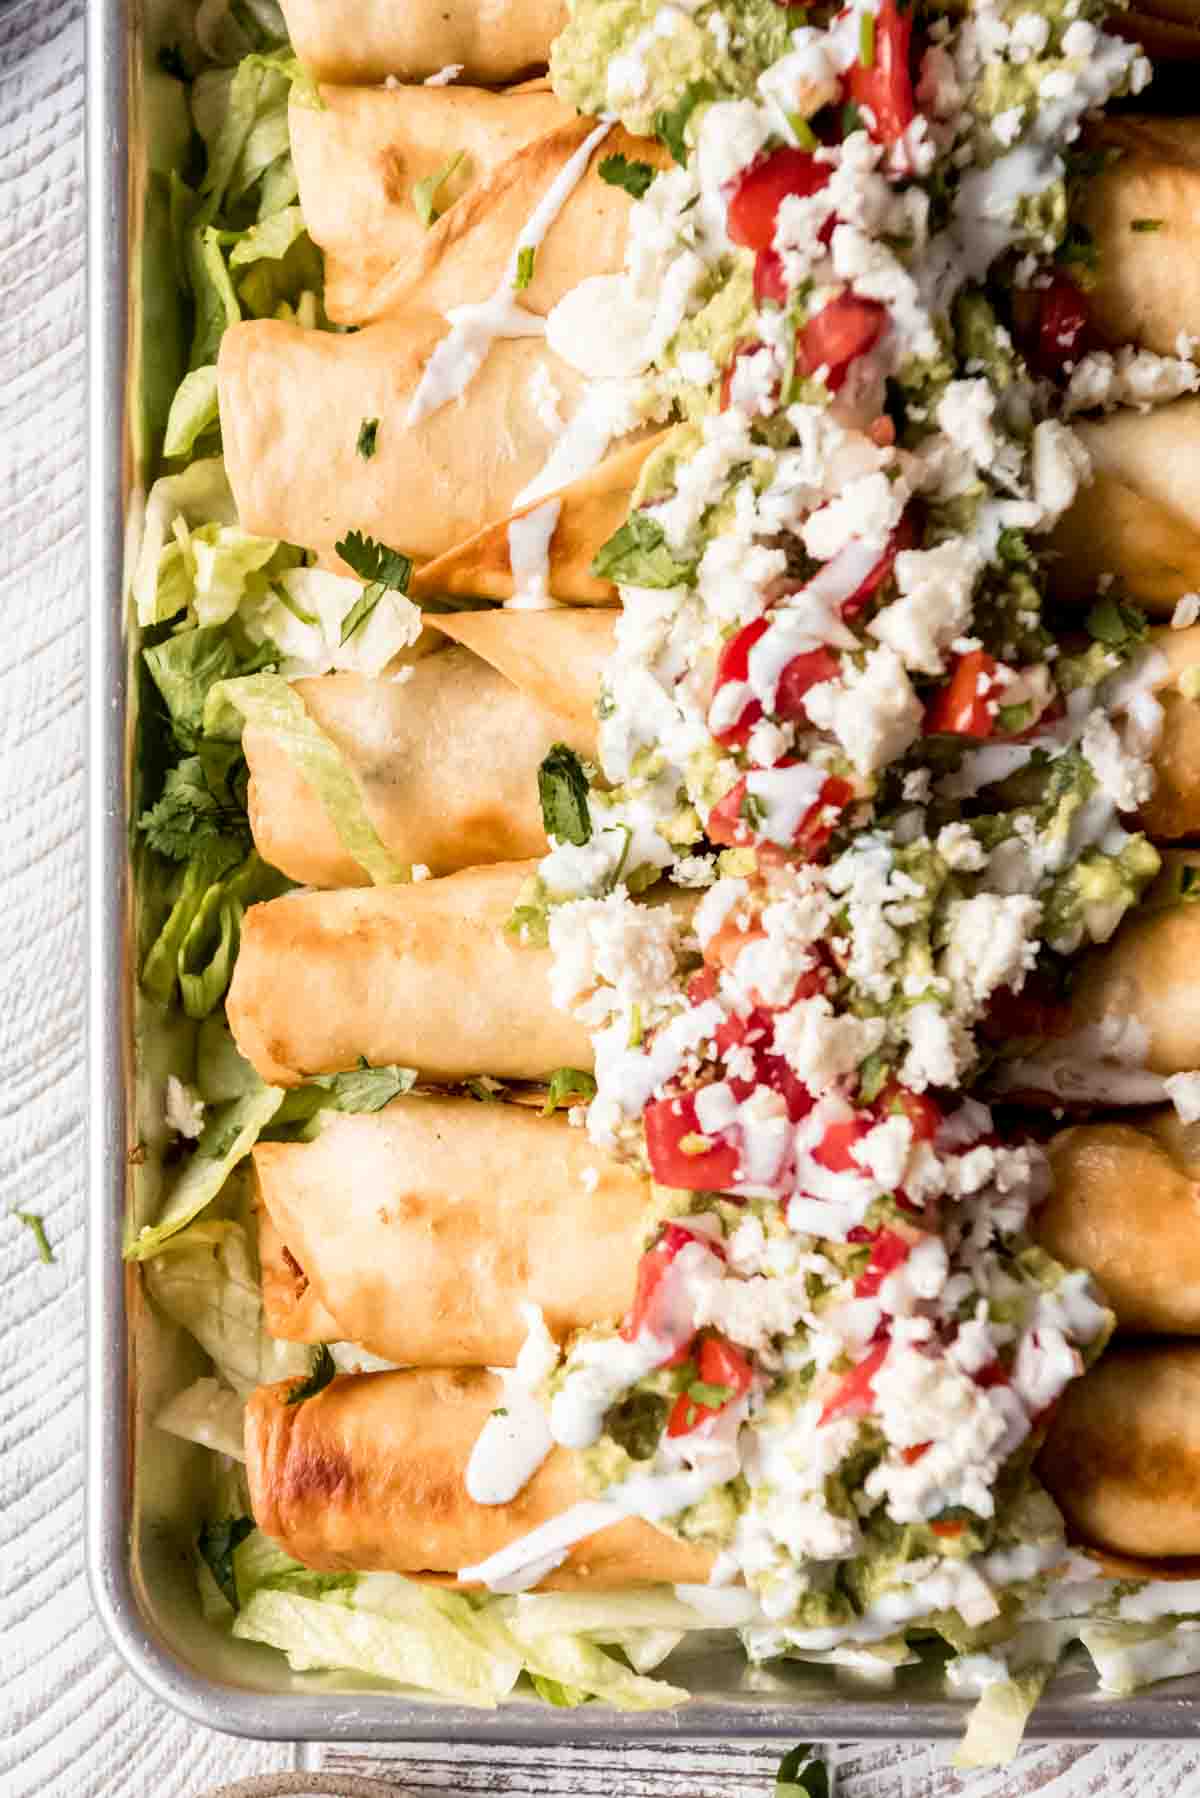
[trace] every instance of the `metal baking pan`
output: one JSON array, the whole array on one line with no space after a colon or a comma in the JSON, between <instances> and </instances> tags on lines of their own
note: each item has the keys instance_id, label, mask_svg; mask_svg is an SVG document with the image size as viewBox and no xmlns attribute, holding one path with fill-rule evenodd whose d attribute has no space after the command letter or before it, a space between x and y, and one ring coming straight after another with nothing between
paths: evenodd
<instances>
[{"instance_id":1,"label":"metal baking pan","mask_svg":"<svg viewBox=\"0 0 1200 1798\"><path fill-rule=\"evenodd\" d=\"M667 1670L696 1696L683 1710L619 1715L592 1704L581 1714L519 1700L492 1713L409 1698L353 1676L293 1674L280 1653L229 1638L203 1620L191 1576L194 1449L155 1430L150 1421L163 1400L200 1369L196 1351L151 1312L121 1254L125 1215L152 1216L156 1200L153 1138L139 1117L134 897L128 856L137 645L122 596L125 541L137 509L143 434L141 279L150 153L142 46L147 12L182 0L94 0L88 9L90 427L90 602L89 1279L87 1443L87 1562L95 1606L128 1665L158 1696L201 1724L245 1736L273 1739L366 1740L434 1739L538 1745L587 1737L613 1743L657 1738L755 1736L800 1739L956 1736L967 1704L944 1697L936 1668L908 1669L884 1692L838 1682L829 1672L792 1663L750 1670L736 1648L674 1656ZM1031 1738L1177 1738L1200 1734L1200 1675L1121 1701L1101 1698L1082 1663L1061 1672L1031 1720Z\"/></svg>"}]
</instances>

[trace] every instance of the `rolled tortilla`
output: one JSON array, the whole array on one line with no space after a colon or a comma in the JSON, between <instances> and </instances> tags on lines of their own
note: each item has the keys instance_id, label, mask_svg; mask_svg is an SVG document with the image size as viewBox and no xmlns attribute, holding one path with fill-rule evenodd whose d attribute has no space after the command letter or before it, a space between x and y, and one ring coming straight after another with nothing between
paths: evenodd
<instances>
[{"instance_id":1,"label":"rolled tortilla","mask_svg":"<svg viewBox=\"0 0 1200 1798\"><path fill-rule=\"evenodd\" d=\"M522 886L537 864L525 861L463 871L443 879L392 887L288 895L273 904L252 906L243 919L240 949L227 1002L228 1018L240 1051L272 1085L294 1086L313 1074L353 1069L364 1057L371 1065L408 1065L434 1081L452 1081L480 1074L516 1079L544 1079L561 1066L588 1068L593 1057L588 1031L550 1003L550 950L523 945L505 927Z\"/></svg>"},{"instance_id":2,"label":"rolled tortilla","mask_svg":"<svg viewBox=\"0 0 1200 1798\"><path fill-rule=\"evenodd\" d=\"M1200 9L1194 0L1140 0L1138 4L1126 12L1114 12L1106 22L1106 28L1141 44L1156 63L1183 64L1200 59ZM1185 90L1178 96L1184 106L1194 95Z\"/></svg>"},{"instance_id":3,"label":"rolled tortilla","mask_svg":"<svg viewBox=\"0 0 1200 1798\"><path fill-rule=\"evenodd\" d=\"M322 80L362 84L384 82L390 76L402 81L422 81L452 65L460 65L465 80L491 85L507 82L529 69L547 64L551 42L567 20L564 0L403 0L280 0L295 54Z\"/></svg>"},{"instance_id":4,"label":"rolled tortilla","mask_svg":"<svg viewBox=\"0 0 1200 1798\"><path fill-rule=\"evenodd\" d=\"M571 111L548 90L499 93L463 86L368 88L327 85L321 89L322 107L294 105L289 114L290 137L305 223L325 257L324 305L332 321L358 325L379 314L372 293L386 280L406 279L425 251L429 230L416 209L412 192L418 183L431 181L460 159L437 189L436 206L443 219L471 188L477 187L517 151L574 119Z\"/></svg>"},{"instance_id":5,"label":"rolled tortilla","mask_svg":"<svg viewBox=\"0 0 1200 1798\"><path fill-rule=\"evenodd\" d=\"M564 740L584 756L595 752L595 721L569 677L570 664L590 661L589 612L503 614L503 623L525 641L544 633L549 642L535 653L544 659L554 645L568 666L560 689L569 697L570 717L550 709L550 680L534 677L532 693L471 651L453 644L417 663L406 682L341 674L299 681L294 686L317 725L335 743L361 790L366 810L382 842L399 862L426 865L435 876L486 863L534 858L547 850L537 789L537 768L553 743ZM242 739L251 775L247 805L256 845L263 858L301 884L325 888L369 884L369 875L350 857L320 799L279 741L268 729L250 726ZM516 647L508 660L520 668L521 654Z\"/></svg>"},{"instance_id":6,"label":"rolled tortilla","mask_svg":"<svg viewBox=\"0 0 1200 1798\"><path fill-rule=\"evenodd\" d=\"M260 1143L253 1155L262 1205L326 1313L337 1321L336 1335L404 1366L513 1365L526 1334L521 1304L538 1304L553 1335L561 1340L580 1327L618 1321L632 1303L650 1182L602 1153L560 1113L548 1118L528 1107L411 1095L376 1114L329 1115L319 1135L309 1143Z\"/></svg>"},{"instance_id":7,"label":"rolled tortilla","mask_svg":"<svg viewBox=\"0 0 1200 1798\"><path fill-rule=\"evenodd\" d=\"M1061 1398L1038 1462L1038 1472L1064 1513L1073 1536L1083 1544L1139 1560L1200 1555L1200 1344L1164 1341L1111 1348L1084 1377L1070 1384Z\"/></svg>"},{"instance_id":8,"label":"rolled tortilla","mask_svg":"<svg viewBox=\"0 0 1200 1798\"><path fill-rule=\"evenodd\" d=\"M568 416L579 400L584 381L538 338L498 339L466 390L464 404L446 403L409 428L405 417L428 358L449 328L438 314L425 313L391 319L349 336L311 330L273 320L236 324L223 335L218 363L221 417L227 469L243 529L317 550L329 567L349 572L336 556L335 543L357 529L425 563L477 532L482 521L508 516L522 488L542 472L560 432L529 402L530 383L539 377L554 382ZM379 419L375 454L367 460L356 449L361 424Z\"/></svg>"},{"instance_id":9,"label":"rolled tortilla","mask_svg":"<svg viewBox=\"0 0 1200 1798\"><path fill-rule=\"evenodd\" d=\"M1116 1121L1082 1125L1058 1133L1048 1147L1055 1182L1050 1196L1036 1215L1033 1228L1039 1242L1058 1259L1088 1269L1098 1280L1122 1330L1200 1335L1200 1145L1190 1145L1172 1110L1135 1124Z\"/></svg>"},{"instance_id":10,"label":"rolled tortilla","mask_svg":"<svg viewBox=\"0 0 1200 1798\"><path fill-rule=\"evenodd\" d=\"M1165 661L1165 673L1154 689L1163 710L1162 730L1151 756L1156 781L1152 795L1138 816L1143 829L1156 841L1169 841L1200 834L1200 700L1180 686L1180 677L1188 673L1200 674L1200 624L1183 629L1162 628L1151 632L1152 647Z\"/></svg>"},{"instance_id":11,"label":"rolled tortilla","mask_svg":"<svg viewBox=\"0 0 1200 1798\"><path fill-rule=\"evenodd\" d=\"M1080 221L1091 233L1096 247L1096 279L1086 295L1091 324L1114 348L1130 342L1164 355L1177 355L1180 331L1192 337L1200 332L1200 119L1118 116L1104 121L1092 142L1120 153L1112 165L1084 184L1077 210Z\"/></svg>"},{"instance_id":12,"label":"rolled tortilla","mask_svg":"<svg viewBox=\"0 0 1200 1798\"><path fill-rule=\"evenodd\" d=\"M305 1565L317 1569L451 1574L480 1562L587 1497L578 1456L556 1448L515 1499L505 1505L483 1506L468 1498L464 1481L471 1450L503 1391L498 1377L479 1369L393 1372L336 1378L315 1397L289 1407L284 1402L292 1383L260 1388L248 1402L246 1422L247 1471L253 1511L259 1527ZM604 1588L706 1580L713 1564L711 1551L676 1539L640 1520L627 1519L578 1542L543 1586Z\"/></svg>"},{"instance_id":13,"label":"rolled tortilla","mask_svg":"<svg viewBox=\"0 0 1200 1798\"><path fill-rule=\"evenodd\" d=\"M1116 575L1133 598L1156 616L1169 616L1179 598L1200 588L1200 396L1188 396L1144 414L1129 409L1101 418L1072 421L1091 456L1093 475L1050 538L1059 558L1051 570L1055 596L1076 602L1093 599L1101 575Z\"/></svg>"}]
</instances>

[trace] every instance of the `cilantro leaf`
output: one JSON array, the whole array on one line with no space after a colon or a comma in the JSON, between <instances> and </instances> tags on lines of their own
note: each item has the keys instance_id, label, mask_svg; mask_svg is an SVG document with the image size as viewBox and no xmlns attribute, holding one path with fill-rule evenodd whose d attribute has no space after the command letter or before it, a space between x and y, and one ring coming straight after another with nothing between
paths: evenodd
<instances>
[{"instance_id":1,"label":"cilantro leaf","mask_svg":"<svg viewBox=\"0 0 1200 1798\"><path fill-rule=\"evenodd\" d=\"M816 1757L816 1750L812 1745L802 1744L793 1749L781 1760L776 1776L773 1798L829 1798L830 1789L828 1771L825 1763Z\"/></svg>"},{"instance_id":2,"label":"cilantro leaf","mask_svg":"<svg viewBox=\"0 0 1200 1798\"><path fill-rule=\"evenodd\" d=\"M431 228L441 214L436 202L438 193L464 160L466 152L461 150L441 169L425 179L415 183L411 190L411 198L418 215L426 229Z\"/></svg>"},{"instance_id":3,"label":"cilantro leaf","mask_svg":"<svg viewBox=\"0 0 1200 1798\"><path fill-rule=\"evenodd\" d=\"M1090 610L1085 622L1090 635L1110 648L1129 654L1134 647L1145 640L1148 628L1145 614L1138 608L1122 601L1112 595L1107 595Z\"/></svg>"},{"instance_id":4,"label":"cilantro leaf","mask_svg":"<svg viewBox=\"0 0 1200 1798\"><path fill-rule=\"evenodd\" d=\"M335 551L348 566L363 580L403 594L407 592L412 573L413 564L409 557L357 530L351 530L343 540L335 542Z\"/></svg>"},{"instance_id":5,"label":"cilantro leaf","mask_svg":"<svg viewBox=\"0 0 1200 1798\"><path fill-rule=\"evenodd\" d=\"M729 1402L734 1395L734 1388L728 1385L696 1380L687 1387L687 1397L695 1404L706 1408L719 1409Z\"/></svg>"},{"instance_id":6,"label":"cilantro leaf","mask_svg":"<svg viewBox=\"0 0 1200 1798\"><path fill-rule=\"evenodd\" d=\"M197 1537L197 1549L223 1595L234 1610L239 1609L239 1603L233 1561L234 1550L255 1528L254 1520L246 1515L203 1525Z\"/></svg>"},{"instance_id":7,"label":"cilantro leaf","mask_svg":"<svg viewBox=\"0 0 1200 1798\"><path fill-rule=\"evenodd\" d=\"M569 1067L563 1067L554 1071L549 1082L546 1101L542 1109L542 1116L549 1116L559 1108L590 1100L596 1092L596 1081L590 1073Z\"/></svg>"},{"instance_id":8,"label":"cilantro leaf","mask_svg":"<svg viewBox=\"0 0 1200 1798\"><path fill-rule=\"evenodd\" d=\"M1137 218L1131 221L1131 231L1138 234L1145 234L1157 232L1163 228L1165 221L1160 218L1144 217L1146 218Z\"/></svg>"},{"instance_id":9,"label":"cilantro leaf","mask_svg":"<svg viewBox=\"0 0 1200 1798\"><path fill-rule=\"evenodd\" d=\"M162 794L155 805L141 815L137 824L152 849L170 861L187 862L202 843L220 838L236 839L248 849L250 836L243 800L245 771L244 757L234 745L210 745L206 753L187 757L167 772Z\"/></svg>"},{"instance_id":10,"label":"cilantro leaf","mask_svg":"<svg viewBox=\"0 0 1200 1798\"><path fill-rule=\"evenodd\" d=\"M657 172L651 164L638 160L631 160L622 153L615 153L602 159L598 168L599 178L607 184L623 189L635 199L643 198L654 179Z\"/></svg>"},{"instance_id":11,"label":"cilantro leaf","mask_svg":"<svg viewBox=\"0 0 1200 1798\"><path fill-rule=\"evenodd\" d=\"M357 454L366 461L372 459L376 455L378 433L380 420L376 417L362 419L356 445Z\"/></svg>"},{"instance_id":12,"label":"cilantro leaf","mask_svg":"<svg viewBox=\"0 0 1200 1798\"><path fill-rule=\"evenodd\" d=\"M337 1074L312 1077L309 1083L332 1095L325 1103L328 1108L348 1113L372 1113L380 1110L397 1097L411 1091L418 1077L415 1069L392 1064L374 1067L362 1059L359 1068Z\"/></svg>"},{"instance_id":13,"label":"cilantro leaf","mask_svg":"<svg viewBox=\"0 0 1200 1798\"><path fill-rule=\"evenodd\" d=\"M40 1260L47 1265L57 1260L49 1241L42 1216L32 1212L14 1208L13 1214L19 1222L30 1230L34 1238Z\"/></svg>"},{"instance_id":14,"label":"cilantro leaf","mask_svg":"<svg viewBox=\"0 0 1200 1798\"><path fill-rule=\"evenodd\" d=\"M627 521L598 551L591 564L591 572L599 578L621 584L661 590L688 583L694 577L694 565L677 563L666 544L662 526L645 512L634 512Z\"/></svg>"},{"instance_id":15,"label":"cilantro leaf","mask_svg":"<svg viewBox=\"0 0 1200 1798\"><path fill-rule=\"evenodd\" d=\"M580 759L569 746L560 742L553 745L539 767L538 786L544 824L548 837L579 847L591 840L592 826L588 801L588 780Z\"/></svg>"},{"instance_id":16,"label":"cilantro leaf","mask_svg":"<svg viewBox=\"0 0 1200 1798\"><path fill-rule=\"evenodd\" d=\"M655 113L653 125L654 133L669 151L677 165L686 166L689 153L685 135L691 116L699 105L713 98L713 88L710 82L702 80L690 83L674 108L660 110Z\"/></svg>"},{"instance_id":17,"label":"cilantro leaf","mask_svg":"<svg viewBox=\"0 0 1200 1798\"><path fill-rule=\"evenodd\" d=\"M529 287L533 279L536 259L536 246L526 245L519 248L513 286L515 291L522 291Z\"/></svg>"},{"instance_id":18,"label":"cilantro leaf","mask_svg":"<svg viewBox=\"0 0 1200 1798\"><path fill-rule=\"evenodd\" d=\"M327 1345L319 1344L310 1373L290 1390L282 1402L287 1406L302 1403L321 1392L332 1380L337 1372L336 1365Z\"/></svg>"}]
</instances>

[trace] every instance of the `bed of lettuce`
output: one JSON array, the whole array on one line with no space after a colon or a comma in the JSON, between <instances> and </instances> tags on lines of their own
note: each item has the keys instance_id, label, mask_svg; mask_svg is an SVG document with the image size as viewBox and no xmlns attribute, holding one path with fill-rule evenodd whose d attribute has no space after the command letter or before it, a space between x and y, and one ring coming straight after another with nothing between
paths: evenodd
<instances>
[{"instance_id":1,"label":"bed of lettuce","mask_svg":"<svg viewBox=\"0 0 1200 1798\"><path fill-rule=\"evenodd\" d=\"M407 878L376 836L352 778L289 684L294 675L347 667L378 674L404 645L405 623L387 605L386 581L362 588L312 567L301 549L242 531L222 461L215 367L223 331L243 318L277 318L324 330L321 257L305 231L288 141L288 104L321 105L314 84L291 55L276 0L199 0L181 27L182 7L159 0L146 85L153 156L146 195L140 312L144 353L135 447L148 484L130 563L130 602L140 637L132 847L138 885L142 1040L165 1045L181 1109L172 1117L166 1069L150 1075L149 1143L165 1193L153 1221L131 1220L126 1246L160 1315L192 1335L213 1369L175 1395L156 1419L158 1427L212 1451L194 1553L202 1609L213 1625L281 1650L296 1671L352 1673L472 1705L493 1706L520 1689L561 1707L596 1699L627 1711L677 1705L689 1694L651 1673L684 1639L713 1627L670 1589L587 1595L548 1593L482 1598L382 1574L316 1574L293 1561L253 1527L242 1461L243 1403L258 1384L293 1378L299 1400L341 1369L384 1365L349 1343L313 1349L272 1339L265 1327L246 1154L261 1135L311 1135L327 1110L376 1110L414 1085L412 1069L365 1067L288 1093L266 1086L236 1051L223 1012L245 908L290 886L254 852L247 816L243 725L268 729L289 748L354 857L377 882ZM1200 1623L1099 1621L1059 1620L1040 1651L983 1691L959 1755L964 1764L992 1764L1011 1756L1054 1661L1071 1640L1083 1641L1111 1693L1200 1667ZM824 1770L803 1749L786 1758L777 1793L818 1792Z\"/></svg>"}]
</instances>

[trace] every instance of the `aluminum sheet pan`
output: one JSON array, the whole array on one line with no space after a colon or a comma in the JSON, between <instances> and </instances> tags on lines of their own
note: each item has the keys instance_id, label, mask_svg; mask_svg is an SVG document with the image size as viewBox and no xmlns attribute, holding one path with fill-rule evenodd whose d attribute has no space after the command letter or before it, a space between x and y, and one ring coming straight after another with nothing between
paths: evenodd
<instances>
[{"instance_id":1,"label":"aluminum sheet pan","mask_svg":"<svg viewBox=\"0 0 1200 1798\"><path fill-rule=\"evenodd\" d=\"M137 1272L121 1263L124 1220L130 1207L151 1216L156 1197L144 1104L139 1124L135 920L128 851L135 685L130 676L137 649L123 600L123 562L142 477L142 271L151 146L144 47L148 0L93 0L88 9L90 425L89 1190L90 1211L87 1429L88 1571L97 1609L130 1668L165 1701L204 1725L258 1739L356 1741L460 1739L505 1744L765 1736L783 1740L950 1736L961 1732L966 1704L945 1698L936 1668L906 1669L890 1689L876 1691L799 1664L750 1670L736 1648L676 1654L665 1669L694 1693L693 1703L676 1711L620 1715L594 1704L581 1713L519 1700L491 1712L409 1698L352 1676L296 1675L274 1651L232 1640L202 1618L192 1578L190 1543L194 1535L195 1449L154 1430L149 1421L164 1398L202 1369L180 1331L164 1326L142 1301ZM1082 1659L1059 1674L1031 1721L1031 1738L1182 1738L1200 1733L1200 1675L1121 1701L1101 1698Z\"/></svg>"}]
</instances>

